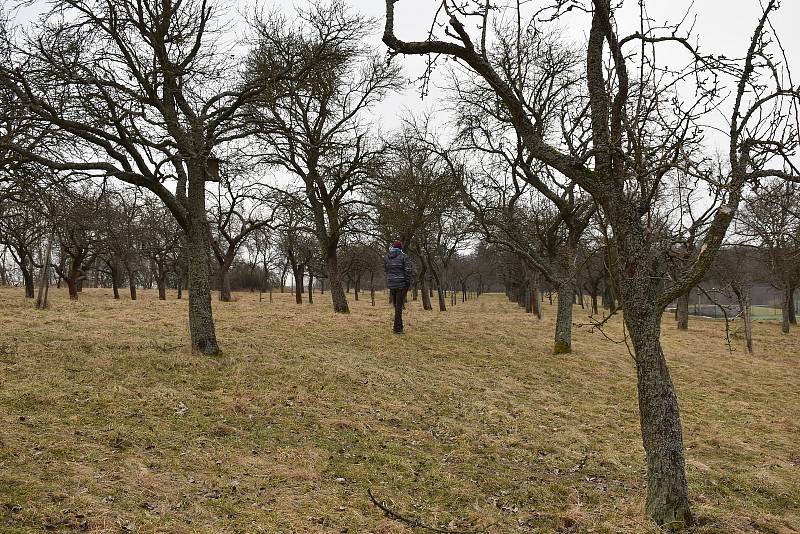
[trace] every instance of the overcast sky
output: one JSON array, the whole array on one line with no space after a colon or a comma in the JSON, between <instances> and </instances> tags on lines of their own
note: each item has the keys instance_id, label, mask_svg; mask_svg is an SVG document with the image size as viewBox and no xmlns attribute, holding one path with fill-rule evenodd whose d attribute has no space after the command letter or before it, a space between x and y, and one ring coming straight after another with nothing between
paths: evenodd
<instances>
[{"instance_id":1,"label":"overcast sky","mask_svg":"<svg viewBox=\"0 0 800 534\"><path fill-rule=\"evenodd\" d=\"M724 54L729 57L742 57L745 52L759 15L763 11L758 0L651 0L646 4L649 15L656 23L675 22L682 19L693 3L687 23L694 26L693 34L704 53ZM420 40L425 38L434 11L439 4L440 0L399 0L395 5L395 17L396 35L403 40ZM800 0L784 0L779 11L771 20L787 53L795 84L800 83ZM397 118L406 108L415 112L440 109L435 88L423 102L416 87L410 87L404 94L392 96L380 108L379 113L385 130L397 124ZM348 0L354 9L380 20L375 35L375 45L385 51L385 47L381 42L385 6L383 0ZM559 23L566 35L572 35L582 46L586 39L590 23L589 15L574 11ZM617 12L618 31L621 36L636 32L639 26L639 9L637 0L625 0L623 8ZM683 65L687 60L686 51L675 44L663 44L658 52L664 64ZM399 57L410 80L416 78L423 72L423 63L419 58ZM531 0L523 3L523 9L530 13L546 4L549 0ZM286 2L267 0L275 5L285 6ZM492 4L503 4L506 0L495 0ZM294 5L303 5L303 0L295 0ZM476 33L477 28L467 28ZM495 16L504 16L500 11ZM505 16L512 16L510 10Z\"/></svg>"}]
</instances>

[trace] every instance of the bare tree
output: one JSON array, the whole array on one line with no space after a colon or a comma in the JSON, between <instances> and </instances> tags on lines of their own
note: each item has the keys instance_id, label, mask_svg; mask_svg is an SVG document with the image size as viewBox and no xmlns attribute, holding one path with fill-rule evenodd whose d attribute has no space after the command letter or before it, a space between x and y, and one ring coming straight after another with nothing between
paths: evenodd
<instances>
[{"instance_id":1,"label":"bare tree","mask_svg":"<svg viewBox=\"0 0 800 534\"><path fill-rule=\"evenodd\" d=\"M742 239L741 243L758 249L763 255L763 262L770 274L770 283L782 293L782 333L789 333L790 325L797 324L793 303L795 290L800 282L800 192L796 183L777 181L761 187L744 201L744 209L740 211L738 234Z\"/></svg>"},{"instance_id":2,"label":"bare tree","mask_svg":"<svg viewBox=\"0 0 800 534\"><path fill-rule=\"evenodd\" d=\"M795 146L796 131L785 122L793 115L780 112L797 93L793 88L783 88L781 77L759 78L760 72L776 72L769 53L766 20L777 7L775 0L767 3L736 75L730 122L729 172L718 186L725 192L705 232L702 245L677 279L665 281L662 231L651 235L650 216L670 170L698 163L684 156L683 148L699 141L698 116L715 105L714 75L732 70L718 59L698 54L680 27L653 28L643 14L640 27L628 36L618 36L611 0L593 0L586 52L585 77L587 105L575 116L567 131L586 123L592 139L586 146L570 144L567 138L560 145L542 135L537 116L530 111L516 87L508 83L488 59L486 35L490 27L491 5L477 1L461 3L442 0L438 13L446 16L444 39L430 34L424 41L403 41L394 34L394 13L399 0L386 0L386 23L383 39L393 54L442 55L456 58L474 75L480 76L492 89L529 156L567 177L592 196L612 232L609 263L616 279L636 362L641 429L648 470L647 514L659 524L671 527L692 524L685 473L683 440L677 399L660 342L660 320L665 306L700 281L722 243L748 181L771 175L799 179L790 159ZM659 67L655 54L656 43L671 42L687 48L689 59L687 68L676 71ZM695 102L673 98L674 84L681 79L693 79L699 88ZM558 1L546 16L553 19L577 4ZM482 33L476 38L470 35L463 20L477 17ZM701 175L712 181L711 173L700 171ZM630 71L638 72L638 79L632 81ZM630 50L635 44L640 44L637 54Z\"/></svg>"},{"instance_id":3,"label":"bare tree","mask_svg":"<svg viewBox=\"0 0 800 534\"><path fill-rule=\"evenodd\" d=\"M215 15L215 6L204 0L123 0L109 3L98 0L57 0L29 32L22 32L19 43L6 34L2 46L10 52L0 68L0 85L25 107L30 121L47 133L48 140L33 147L4 138L1 149L57 169L115 178L149 190L164 203L186 233L189 288L189 323L193 349L210 355L219 351L214 328L210 296L208 227L205 202L206 183L218 177L214 148L246 135L241 128L240 111L279 70L262 71L247 83L228 74L237 71L238 58L221 42L221 28Z\"/></svg>"},{"instance_id":4,"label":"bare tree","mask_svg":"<svg viewBox=\"0 0 800 534\"><path fill-rule=\"evenodd\" d=\"M270 91L262 94L252 111L265 149L264 161L282 167L300 180L300 186L289 191L304 204L313 221L313 229L327 267L334 312L349 313L347 300L341 284L337 252L343 235L348 227L365 215L356 193L362 186L375 154L368 141L368 131L362 120L366 112L389 91L401 86L398 68L387 63L363 42L374 22L350 13L342 0L329 3L318 2L299 14L300 26L294 27L281 20L263 22L260 38L270 60L290 67L303 49L315 49L321 58L305 75L279 84ZM254 68L261 69L257 59Z\"/></svg>"}]
</instances>

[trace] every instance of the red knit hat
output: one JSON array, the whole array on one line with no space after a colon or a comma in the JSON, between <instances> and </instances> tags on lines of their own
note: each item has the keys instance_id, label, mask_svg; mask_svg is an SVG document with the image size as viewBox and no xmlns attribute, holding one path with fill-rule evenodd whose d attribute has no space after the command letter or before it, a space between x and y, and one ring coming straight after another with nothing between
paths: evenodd
<instances>
[{"instance_id":1,"label":"red knit hat","mask_svg":"<svg viewBox=\"0 0 800 534\"><path fill-rule=\"evenodd\" d=\"M393 247L398 249L402 249L402 243L400 240L396 240L393 244Z\"/></svg>"}]
</instances>

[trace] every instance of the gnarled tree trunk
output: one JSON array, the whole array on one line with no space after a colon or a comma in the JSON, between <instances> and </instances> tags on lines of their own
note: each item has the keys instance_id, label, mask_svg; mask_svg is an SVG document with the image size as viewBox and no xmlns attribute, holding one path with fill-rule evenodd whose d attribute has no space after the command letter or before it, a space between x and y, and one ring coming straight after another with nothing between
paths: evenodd
<instances>
[{"instance_id":1,"label":"gnarled tree trunk","mask_svg":"<svg viewBox=\"0 0 800 534\"><path fill-rule=\"evenodd\" d=\"M187 240L187 251L189 303L189 324L193 349L205 354L213 355L220 352L216 339L212 308L210 272L209 264L210 252L205 204L205 184L204 172L201 166L194 166L191 173L188 200L189 224Z\"/></svg>"}]
</instances>

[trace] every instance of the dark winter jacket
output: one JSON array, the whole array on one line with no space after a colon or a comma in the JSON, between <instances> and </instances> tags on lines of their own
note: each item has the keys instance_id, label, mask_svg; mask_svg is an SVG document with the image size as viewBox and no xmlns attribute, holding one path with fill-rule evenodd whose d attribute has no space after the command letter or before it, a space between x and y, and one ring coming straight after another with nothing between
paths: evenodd
<instances>
[{"instance_id":1,"label":"dark winter jacket","mask_svg":"<svg viewBox=\"0 0 800 534\"><path fill-rule=\"evenodd\" d=\"M406 288L410 287L413 274L413 267L410 257L404 253L401 249L391 248L384 258L384 265L386 276L386 284L389 289Z\"/></svg>"}]
</instances>

